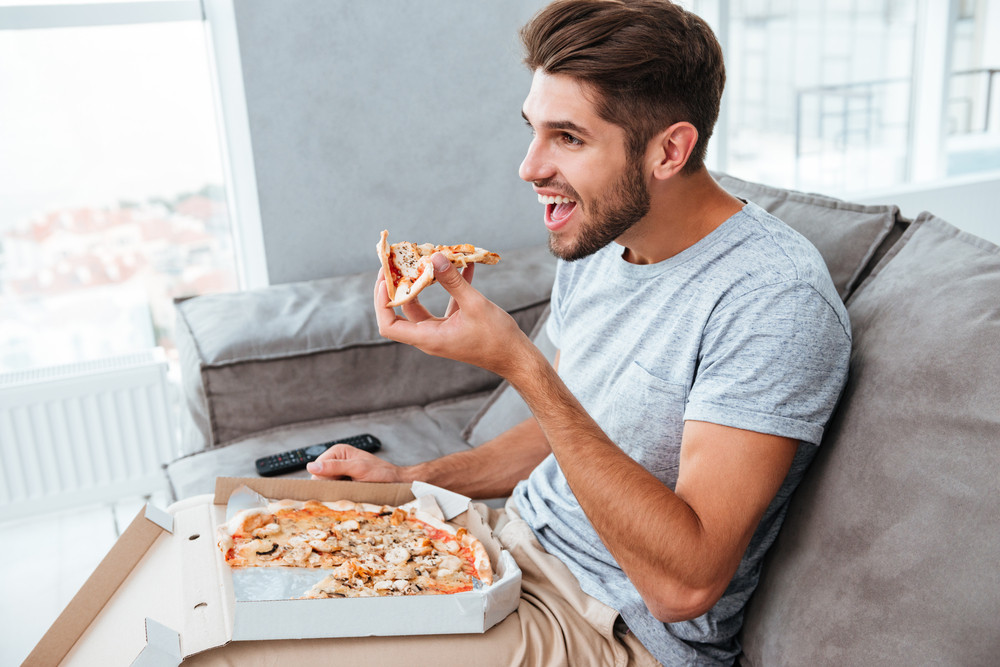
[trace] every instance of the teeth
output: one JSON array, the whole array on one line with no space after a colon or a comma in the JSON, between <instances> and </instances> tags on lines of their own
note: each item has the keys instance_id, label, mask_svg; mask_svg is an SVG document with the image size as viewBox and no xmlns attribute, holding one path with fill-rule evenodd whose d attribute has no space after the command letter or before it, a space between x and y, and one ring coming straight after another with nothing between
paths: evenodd
<instances>
[{"instance_id":1,"label":"teeth","mask_svg":"<svg viewBox=\"0 0 1000 667\"><path fill-rule=\"evenodd\" d=\"M548 196L539 194L538 199L539 203L548 205L549 204L553 204L574 203L575 200L573 200L567 197L559 196Z\"/></svg>"}]
</instances>

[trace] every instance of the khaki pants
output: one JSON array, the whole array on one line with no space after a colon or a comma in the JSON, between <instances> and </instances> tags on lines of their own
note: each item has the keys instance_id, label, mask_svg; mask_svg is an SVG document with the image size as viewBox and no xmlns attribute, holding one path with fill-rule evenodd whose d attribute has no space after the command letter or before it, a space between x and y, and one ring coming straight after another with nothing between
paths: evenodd
<instances>
[{"instance_id":1,"label":"khaki pants","mask_svg":"<svg viewBox=\"0 0 1000 667\"><path fill-rule=\"evenodd\" d=\"M189 658L184 665L212 665L293 667L311 665L330 665L391 667L395 665L418 666L504 667L513 666L649 666L658 664L633 635L615 633L618 612L582 592L573 574L559 560L542 549L525 521L508 505L507 511L492 512L491 521L499 541L509 550L522 571L521 601L516 611L484 634L436 635L236 642Z\"/></svg>"}]
</instances>

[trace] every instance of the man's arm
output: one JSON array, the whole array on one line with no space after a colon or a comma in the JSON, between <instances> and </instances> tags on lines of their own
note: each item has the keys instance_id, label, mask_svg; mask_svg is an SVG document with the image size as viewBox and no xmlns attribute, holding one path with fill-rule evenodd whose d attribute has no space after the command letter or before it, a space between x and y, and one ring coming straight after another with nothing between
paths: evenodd
<instances>
[{"instance_id":1,"label":"man's arm","mask_svg":"<svg viewBox=\"0 0 1000 667\"><path fill-rule=\"evenodd\" d=\"M535 419L531 418L515 426L496 438L473 449L459 452L411 466L397 466L374 455L343 444L333 446L306 467L316 478L379 482L400 482L425 481L473 498L494 498L510 495L515 485L529 474L551 451L545 438ZM416 299L403 305L403 312L412 321L430 321L435 319ZM471 264L461 272L465 282L471 283L475 266ZM449 318L458 311L457 303L452 298L444 317ZM380 290L384 293L384 280L380 278L376 287L376 304Z\"/></svg>"},{"instance_id":2,"label":"man's arm","mask_svg":"<svg viewBox=\"0 0 1000 667\"><path fill-rule=\"evenodd\" d=\"M578 501L604 543L643 598L654 617L665 622L688 620L707 612L724 593L759 522L789 470L797 448L796 440L702 422L687 421L682 438L678 479L673 492L611 442L554 373L537 364L508 378L532 409Z\"/></svg>"},{"instance_id":3,"label":"man's arm","mask_svg":"<svg viewBox=\"0 0 1000 667\"><path fill-rule=\"evenodd\" d=\"M585 411L553 369L506 313L476 292L447 262L435 261L437 279L450 292L455 304L444 318L434 318L423 312L405 312L402 319L386 306L388 298L381 283L376 288L376 311L381 334L428 352L484 367L508 379L527 403L585 513L607 547L642 596L653 615L664 622L695 618L711 608L727 587L762 515L789 470L797 446L794 440L699 422L688 422L683 433L679 477L673 492L619 449Z\"/></svg>"},{"instance_id":4,"label":"man's arm","mask_svg":"<svg viewBox=\"0 0 1000 667\"><path fill-rule=\"evenodd\" d=\"M551 451L536 421L528 419L492 440L475 448L450 454L440 458L410 466L397 466L374 455L347 445L334 445L306 467L316 478L379 482L401 482L424 481L473 498L494 498L510 495L516 483L525 478Z\"/></svg>"}]
</instances>

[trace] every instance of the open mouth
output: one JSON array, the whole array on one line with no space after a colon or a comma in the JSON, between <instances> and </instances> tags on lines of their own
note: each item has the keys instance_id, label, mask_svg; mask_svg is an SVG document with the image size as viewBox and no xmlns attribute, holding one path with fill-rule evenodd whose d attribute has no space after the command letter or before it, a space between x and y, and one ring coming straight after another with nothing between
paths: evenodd
<instances>
[{"instance_id":1,"label":"open mouth","mask_svg":"<svg viewBox=\"0 0 1000 667\"><path fill-rule=\"evenodd\" d=\"M577 202L567 197L544 195L538 194L538 201L546 206L545 219L545 224L550 230L554 231L566 224L577 206Z\"/></svg>"}]
</instances>

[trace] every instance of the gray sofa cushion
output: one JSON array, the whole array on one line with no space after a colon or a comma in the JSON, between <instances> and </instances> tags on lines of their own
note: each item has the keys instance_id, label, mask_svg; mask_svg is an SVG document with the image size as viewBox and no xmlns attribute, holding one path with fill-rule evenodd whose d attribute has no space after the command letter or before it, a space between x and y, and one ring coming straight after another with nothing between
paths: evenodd
<instances>
[{"instance_id":1,"label":"gray sofa cushion","mask_svg":"<svg viewBox=\"0 0 1000 667\"><path fill-rule=\"evenodd\" d=\"M255 462L257 458L362 433L371 433L381 440L382 446L378 453L380 457L399 465L410 465L468 448L467 444L459 435L461 428L486 399L487 392L434 403L425 406L414 406L279 427L243 438L224 447L218 447L173 461L165 468L176 499L214 492L216 476L257 477ZM288 477L311 477L304 471L289 473Z\"/></svg>"},{"instance_id":2,"label":"gray sofa cushion","mask_svg":"<svg viewBox=\"0 0 1000 667\"><path fill-rule=\"evenodd\" d=\"M378 334L372 303L376 272L282 285L236 293L202 296L177 303L178 345L190 423L182 445L185 453L226 444L247 435L284 425L332 417L432 402L451 396L491 389L500 382L495 375L465 364L429 357L416 349L388 341ZM500 264L477 271L474 283L491 299L512 313L524 329L529 331L547 304L556 264L543 245L505 253ZM448 294L436 285L421 295L423 303L436 312L443 312ZM419 378L419 384L385 381L389 370L408 378ZM374 368L386 376L373 377Z\"/></svg>"},{"instance_id":3,"label":"gray sofa cushion","mask_svg":"<svg viewBox=\"0 0 1000 667\"><path fill-rule=\"evenodd\" d=\"M923 213L847 303L854 331L851 379L818 455L794 500L745 617L743 665L995 664L1000 651L1000 569L997 564L1000 547L1000 287L1000 248Z\"/></svg>"},{"instance_id":4,"label":"gray sofa cushion","mask_svg":"<svg viewBox=\"0 0 1000 667\"><path fill-rule=\"evenodd\" d=\"M809 194L752 183L724 174L713 174L718 182L733 195L754 202L777 217L802 234L816 246L826 262L841 299L846 299L863 276L864 269L890 233L900 213L896 206L863 206L820 195Z\"/></svg>"}]
</instances>

